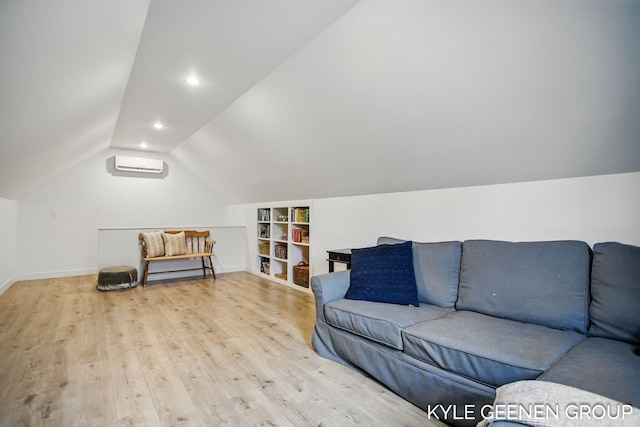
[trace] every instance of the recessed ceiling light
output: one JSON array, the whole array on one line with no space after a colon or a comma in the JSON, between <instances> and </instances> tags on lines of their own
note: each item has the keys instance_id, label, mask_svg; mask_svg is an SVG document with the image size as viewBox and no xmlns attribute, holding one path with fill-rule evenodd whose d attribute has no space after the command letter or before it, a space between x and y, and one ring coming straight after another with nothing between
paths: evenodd
<instances>
[{"instance_id":1,"label":"recessed ceiling light","mask_svg":"<svg viewBox=\"0 0 640 427\"><path fill-rule=\"evenodd\" d=\"M146 148L148 147L147 143L143 141L140 145L141 148Z\"/></svg>"},{"instance_id":2,"label":"recessed ceiling light","mask_svg":"<svg viewBox=\"0 0 640 427\"><path fill-rule=\"evenodd\" d=\"M158 121L154 123L153 126L156 129L161 129L165 126L160 122Z\"/></svg>"},{"instance_id":3,"label":"recessed ceiling light","mask_svg":"<svg viewBox=\"0 0 640 427\"><path fill-rule=\"evenodd\" d=\"M200 84L200 79L196 76L195 75L191 75L186 80L188 84L192 86L196 86Z\"/></svg>"}]
</instances>

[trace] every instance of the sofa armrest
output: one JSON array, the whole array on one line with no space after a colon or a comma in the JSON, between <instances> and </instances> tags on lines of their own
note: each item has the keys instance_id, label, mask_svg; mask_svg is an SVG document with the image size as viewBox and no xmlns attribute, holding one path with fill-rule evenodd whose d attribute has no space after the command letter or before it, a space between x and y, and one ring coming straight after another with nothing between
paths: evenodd
<instances>
[{"instance_id":1,"label":"sofa armrest","mask_svg":"<svg viewBox=\"0 0 640 427\"><path fill-rule=\"evenodd\" d=\"M326 303L344 298L350 285L350 270L345 270L337 272L313 276L311 279L311 288L315 297L316 311L316 322L325 323L324 312L324 306Z\"/></svg>"}]
</instances>

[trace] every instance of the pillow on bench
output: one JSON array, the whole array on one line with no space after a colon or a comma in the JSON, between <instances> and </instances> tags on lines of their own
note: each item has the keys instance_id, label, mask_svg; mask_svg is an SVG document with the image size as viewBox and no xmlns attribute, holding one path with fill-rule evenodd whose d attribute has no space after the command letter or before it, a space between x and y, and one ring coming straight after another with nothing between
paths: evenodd
<instances>
[{"instance_id":1,"label":"pillow on bench","mask_svg":"<svg viewBox=\"0 0 640 427\"><path fill-rule=\"evenodd\" d=\"M185 233L183 231L178 233L174 234L162 232L162 238L164 242L164 251L166 256L182 255L187 254L187 249Z\"/></svg>"},{"instance_id":2,"label":"pillow on bench","mask_svg":"<svg viewBox=\"0 0 640 427\"><path fill-rule=\"evenodd\" d=\"M158 231L159 232L154 232L142 233L143 238L146 250L145 257L155 257L164 256L165 254L164 240L163 239L162 232Z\"/></svg>"}]
</instances>

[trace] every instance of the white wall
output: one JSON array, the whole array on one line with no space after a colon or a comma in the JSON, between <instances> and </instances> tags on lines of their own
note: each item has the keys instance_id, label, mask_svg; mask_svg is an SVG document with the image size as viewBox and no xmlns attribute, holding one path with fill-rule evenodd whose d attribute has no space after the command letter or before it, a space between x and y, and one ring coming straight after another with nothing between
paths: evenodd
<instances>
[{"instance_id":1,"label":"white wall","mask_svg":"<svg viewBox=\"0 0 640 427\"><path fill-rule=\"evenodd\" d=\"M224 206L215 195L176 161L172 157L149 153L148 157L163 159L168 166L168 174L164 179L115 176L108 172L108 162L116 153L142 156L146 154L106 150L70 170L18 202L18 249L17 274L19 279L63 276L95 273L97 264L98 229L102 227L178 227L200 225L224 225ZM52 211L57 211L57 216L52 215Z\"/></svg>"},{"instance_id":2,"label":"white wall","mask_svg":"<svg viewBox=\"0 0 640 427\"><path fill-rule=\"evenodd\" d=\"M16 270L17 254L17 244L18 204L16 201L0 198L0 237L0 275L0 293L7 289L13 282Z\"/></svg>"},{"instance_id":3,"label":"white wall","mask_svg":"<svg viewBox=\"0 0 640 427\"><path fill-rule=\"evenodd\" d=\"M512 240L579 239L591 244L601 241L617 241L640 246L640 172L522 183L310 200L312 236L311 265L313 274L327 273L326 251L335 248L370 246L381 235L424 241L462 240L480 238ZM114 152L105 152L58 178L20 202L0 199L1 226L0 255L0 284L8 285L14 276L19 279L93 273L98 265L98 228L133 228L205 225L248 226L239 247L246 247L245 266L255 267L256 207L292 201L223 206L218 200L171 158L165 158L170 167L169 176L162 180L115 177L106 172L106 161ZM58 217L50 216L53 209L58 210Z\"/></svg>"},{"instance_id":4,"label":"white wall","mask_svg":"<svg viewBox=\"0 0 640 427\"><path fill-rule=\"evenodd\" d=\"M603 241L616 241L640 246L640 173L621 174L521 183L337 198L318 199L313 201L311 217L311 265L313 274L327 273L326 251L332 249L369 246L375 244L377 237L383 235L419 241L436 241L482 239L498 239L516 241L573 239L585 241L591 245ZM227 207L227 217L254 223L256 205L236 205ZM255 258L255 232L251 234L252 227L248 226L250 257Z\"/></svg>"}]
</instances>

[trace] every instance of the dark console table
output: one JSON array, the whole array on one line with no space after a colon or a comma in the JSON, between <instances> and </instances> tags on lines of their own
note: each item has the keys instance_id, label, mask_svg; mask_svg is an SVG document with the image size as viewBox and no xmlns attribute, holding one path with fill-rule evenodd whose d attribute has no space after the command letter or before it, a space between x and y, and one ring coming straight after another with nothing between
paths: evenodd
<instances>
[{"instance_id":1,"label":"dark console table","mask_svg":"<svg viewBox=\"0 0 640 427\"><path fill-rule=\"evenodd\" d=\"M330 250L326 252L328 252L329 272L334 272L334 263L337 262L346 264L347 269L351 269L351 249L339 249L335 250Z\"/></svg>"}]
</instances>

